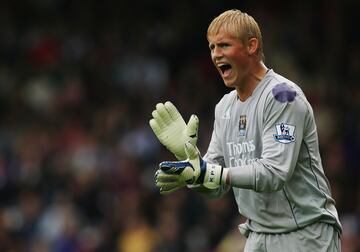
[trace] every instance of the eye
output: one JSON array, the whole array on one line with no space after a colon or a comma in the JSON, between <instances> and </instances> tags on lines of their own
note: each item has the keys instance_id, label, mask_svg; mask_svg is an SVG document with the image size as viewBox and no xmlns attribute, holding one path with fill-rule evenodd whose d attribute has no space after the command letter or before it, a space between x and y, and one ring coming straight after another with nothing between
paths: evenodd
<instances>
[{"instance_id":1,"label":"eye","mask_svg":"<svg viewBox=\"0 0 360 252\"><path fill-rule=\"evenodd\" d=\"M220 46L219 47L223 48L224 49L230 46L228 43L222 43L218 45Z\"/></svg>"}]
</instances>

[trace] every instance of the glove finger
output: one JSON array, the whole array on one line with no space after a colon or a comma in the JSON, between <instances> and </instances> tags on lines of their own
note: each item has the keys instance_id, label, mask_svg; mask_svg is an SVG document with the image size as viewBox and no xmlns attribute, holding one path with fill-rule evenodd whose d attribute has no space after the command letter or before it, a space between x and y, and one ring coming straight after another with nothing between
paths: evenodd
<instances>
[{"instance_id":1,"label":"glove finger","mask_svg":"<svg viewBox=\"0 0 360 252\"><path fill-rule=\"evenodd\" d=\"M198 133L199 121L198 117L196 115L192 115L189 120L187 126L187 136L192 137L190 138L195 139L197 140ZM193 143L191 144L196 144L196 140L195 143L191 142Z\"/></svg>"},{"instance_id":2,"label":"glove finger","mask_svg":"<svg viewBox=\"0 0 360 252\"><path fill-rule=\"evenodd\" d=\"M156 181L158 177L161 173L164 173L159 169L155 172L154 177Z\"/></svg>"},{"instance_id":3,"label":"glove finger","mask_svg":"<svg viewBox=\"0 0 360 252\"><path fill-rule=\"evenodd\" d=\"M161 118L165 125L166 125L170 124L173 120L172 118L165 107L164 104L160 103L159 102L156 106L156 110L158 114Z\"/></svg>"},{"instance_id":4,"label":"glove finger","mask_svg":"<svg viewBox=\"0 0 360 252\"><path fill-rule=\"evenodd\" d=\"M151 119L149 122L149 124L157 138L158 138L161 143L162 141L163 140L161 136L162 130L158 123L154 120L156 119Z\"/></svg>"},{"instance_id":5,"label":"glove finger","mask_svg":"<svg viewBox=\"0 0 360 252\"><path fill-rule=\"evenodd\" d=\"M169 101L167 101L164 105L168 113L174 121L177 120L179 119L177 118L181 118L182 121L183 119L181 115L175 106Z\"/></svg>"},{"instance_id":6,"label":"glove finger","mask_svg":"<svg viewBox=\"0 0 360 252\"><path fill-rule=\"evenodd\" d=\"M156 110L155 109L152 113L153 118L155 122L159 125L160 128L162 128L166 125L164 121L159 114L160 113Z\"/></svg>"},{"instance_id":7,"label":"glove finger","mask_svg":"<svg viewBox=\"0 0 360 252\"><path fill-rule=\"evenodd\" d=\"M163 195L167 195L176 191L181 188L179 187L175 187L175 188L167 190L165 190L161 188L160 189L160 194Z\"/></svg>"},{"instance_id":8,"label":"glove finger","mask_svg":"<svg viewBox=\"0 0 360 252\"><path fill-rule=\"evenodd\" d=\"M156 182L174 182L179 180L179 175L171 174L166 174L165 172L161 171L161 173L157 174L157 176L155 178Z\"/></svg>"},{"instance_id":9,"label":"glove finger","mask_svg":"<svg viewBox=\"0 0 360 252\"><path fill-rule=\"evenodd\" d=\"M158 104L157 106L157 110L159 114L163 120L167 125L173 122L177 122L175 123L179 126L177 127L185 128L186 126L185 122L182 117L181 115L176 108L176 107L169 102L168 101L167 107L163 104ZM169 107L169 103L171 104Z\"/></svg>"},{"instance_id":10,"label":"glove finger","mask_svg":"<svg viewBox=\"0 0 360 252\"><path fill-rule=\"evenodd\" d=\"M167 191L172 189L182 187L180 186L182 185L177 182L172 182L168 183L156 183L156 186L162 189L162 190L166 190Z\"/></svg>"},{"instance_id":11,"label":"glove finger","mask_svg":"<svg viewBox=\"0 0 360 252\"><path fill-rule=\"evenodd\" d=\"M199 151L195 145L194 145L189 141L187 141L184 146L186 154L189 159L194 159L200 155Z\"/></svg>"}]
</instances>

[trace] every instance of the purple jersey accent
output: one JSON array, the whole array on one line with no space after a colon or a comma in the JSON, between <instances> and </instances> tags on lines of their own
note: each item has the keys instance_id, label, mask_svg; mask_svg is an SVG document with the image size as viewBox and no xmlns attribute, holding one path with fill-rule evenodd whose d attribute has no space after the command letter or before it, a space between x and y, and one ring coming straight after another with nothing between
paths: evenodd
<instances>
[{"instance_id":1,"label":"purple jersey accent","mask_svg":"<svg viewBox=\"0 0 360 252\"><path fill-rule=\"evenodd\" d=\"M279 83L281 84L277 84L272 90L272 93L277 101L281 102L282 103L295 101L294 100L297 94L295 90L285 83Z\"/></svg>"}]
</instances>

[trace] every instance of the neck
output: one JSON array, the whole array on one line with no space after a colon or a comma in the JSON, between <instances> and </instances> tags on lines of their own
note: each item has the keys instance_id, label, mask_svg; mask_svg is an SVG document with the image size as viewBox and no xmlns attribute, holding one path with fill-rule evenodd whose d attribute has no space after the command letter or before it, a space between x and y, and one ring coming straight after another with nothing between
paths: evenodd
<instances>
[{"instance_id":1,"label":"neck","mask_svg":"<svg viewBox=\"0 0 360 252\"><path fill-rule=\"evenodd\" d=\"M257 64L252 67L251 66L248 76L244 80L244 82L240 85L236 87L237 94L240 100L242 101L246 101L252 94L254 90L259 83L264 77L265 76L268 69L262 61L255 63Z\"/></svg>"}]
</instances>

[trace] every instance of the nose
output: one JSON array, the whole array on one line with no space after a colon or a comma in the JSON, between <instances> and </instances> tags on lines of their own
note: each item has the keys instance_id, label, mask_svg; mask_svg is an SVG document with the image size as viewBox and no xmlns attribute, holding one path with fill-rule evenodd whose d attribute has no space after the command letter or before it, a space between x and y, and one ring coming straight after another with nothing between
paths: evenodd
<instances>
[{"instance_id":1,"label":"nose","mask_svg":"<svg viewBox=\"0 0 360 252\"><path fill-rule=\"evenodd\" d=\"M212 51L211 55L213 60L217 60L222 58L223 56L222 50L218 47L214 47L214 49Z\"/></svg>"}]
</instances>

